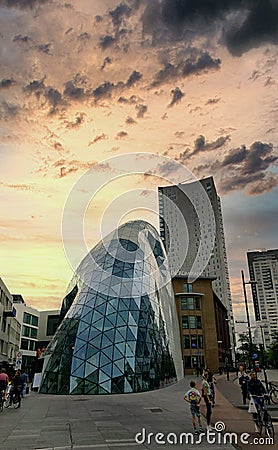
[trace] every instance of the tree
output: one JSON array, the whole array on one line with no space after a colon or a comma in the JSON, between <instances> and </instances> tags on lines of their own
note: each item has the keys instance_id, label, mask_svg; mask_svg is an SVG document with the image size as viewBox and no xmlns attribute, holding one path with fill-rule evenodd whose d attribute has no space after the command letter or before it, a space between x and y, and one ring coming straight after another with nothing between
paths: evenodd
<instances>
[{"instance_id":1,"label":"tree","mask_svg":"<svg viewBox=\"0 0 278 450\"><path fill-rule=\"evenodd\" d=\"M247 363L247 365L251 367L252 365L253 358L253 354L258 353L259 353L259 349L258 348L254 343L250 341L249 333L247 332L246 332L239 335L239 339L238 339L240 346L239 344L238 351L238 359Z\"/></svg>"},{"instance_id":2,"label":"tree","mask_svg":"<svg viewBox=\"0 0 278 450\"><path fill-rule=\"evenodd\" d=\"M273 366L275 368L277 368L278 366L278 332L275 332L273 336L273 339L268 352L267 357L267 362Z\"/></svg>"}]
</instances>

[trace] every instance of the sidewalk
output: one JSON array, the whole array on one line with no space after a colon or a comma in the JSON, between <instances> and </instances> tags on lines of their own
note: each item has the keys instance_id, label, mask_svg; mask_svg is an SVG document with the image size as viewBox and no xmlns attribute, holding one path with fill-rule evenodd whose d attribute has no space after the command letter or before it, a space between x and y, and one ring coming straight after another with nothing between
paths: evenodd
<instances>
[{"instance_id":1,"label":"sidewalk","mask_svg":"<svg viewBox=\"0 0 278 450\"><path fill-rule=\"evenodd\" d=\"M247 411L238 408L233 405L241 401L239 387L231 381L227 381L225 376L217 377L216 402L212 417L212 424L224 423L225 430L221 432L212 431L198 442L196 436L180 445L175 443L175 436L179 437L183 433L192 434L192 422L188 404L183 400L184 394L188 389L190 380L195 379L200 386L201 379L193 376L186 376L183 380L174 385L155 391L137 394L86 396L68 396L46 395L33 392L27 397L23 399L21 408L16 410L9 408L0 413L0 450L89 450L116 449L131 450L135 448L157 450L162 448L167 450L179 448L190 450L200 449L205 450L235 450L229 440L223 441L226 432L235 432L238 443L237 448L244 450L250 450L254 448L253 439L258 436L254 433L253 423ZM242 433L249 433L249 445L240 444L239 440ZM269 445L256 445L261 450L269 450ZM154 440L157 433L161 434L159 443ZM139 433L138 438L142 443L137 444L134 437ZM202 401L201 410L204 414L204 406ZM165 444L161 442L164 438Z\"/></svg>"},{"instance_id":2,"label":"sidewalk","mask_svg":"<svg viewBox=\"0 0 278 450\"><path fill-rule=\"evenodd\" d=\"M237 433L238 439L237 447L243 450L252 450L255 446L261 450L267 450L271 446L268 444L263 445L263 443L265 436L262 436L261 444L256 444L256 438L261 437L256 433L254 431L254 425L250 414L247 412L248 406L243 407L242 404L241 390L237 382L233 382L233 377L231 376L229 381L227 381L226 376L222 375L223 376L217 376L216 395L216 405L213 409L212 422L214 425L218 422L223 422L225 425L225 431ZM243 433L247 433L251 436L247 439L249 443L247 444L240 442L240 437ZM278 429L276 424L274 423L275 434L277 440ZM202 405L202 413L205 414L205 409ZM273 417L273 412L270 406L270 412ZM197 383L200 385L201 381Z\"/></svg>"},{"instance_id":3,"label":"sidewalk","mask_svg":"<svg viewBox=\"0 0 278 450\"><path fill-rule=\"evenodd\" d=\"M175 436L180 437L181 433L192 434L192 422L189 406L184 400L184 394L189 388L191 376L185 378L177 384L155 391L136 394L87 396L68 396L46 395L33 392L22 401L22 406L19 410L9 408L0 414L0 449L5 450L39 449L44 450L90 450L115 449L133 450L134 448L151 450L185 448L191 450L202 449L223 450L223 443L208 444L206 434L199 443L195 443L198 437L193 435L193 443L189 440L180 445L175 443ZM160 433L159 440L165 440L165 444L157 443L154 438ZM140 444L136 443L135 436L139 433ZM227 450L233 450L232 445L226 444ZM142 435L146 429L146 438Z\"/></svg>"}]
</instances>

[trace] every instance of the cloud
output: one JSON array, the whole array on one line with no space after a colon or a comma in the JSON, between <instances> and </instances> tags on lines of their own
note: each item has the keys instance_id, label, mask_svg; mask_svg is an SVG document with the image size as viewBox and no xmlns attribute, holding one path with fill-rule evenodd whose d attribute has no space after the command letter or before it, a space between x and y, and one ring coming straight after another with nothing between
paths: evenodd
<instances>
[{"instance_id":1,"label":"cloud","mask_svg":"<svg viewBox=\"0 0 278 450\"><path fill-rule=\"evenodd\" d=\"M128 133L124 131L121 131L117 133L116 138L117 139L122 139L127 137L128 135Z\"/></svg>"},{"instance_id":2,"label":"cloud","mask_svg":"<svg viewBox=\"0 0 278 450\"><path fill-rule=\"evenodd\" d=\"M252 48L260 46L266 43L272 43L277 44L278 40L278 5L276 0L231 0L227 1L219 0L164 0L160 1L154 0L152 4L147 6L141 18L144 32L151 34L155 37L156 30L164 25L172 34L173 38L179 39L183 39L188 42L188 39L204 35L213 35L217 38L217 32L222 29L223 40L231 54L235 56L240 56L245 52Z\"/></svg>"},{"instance_id":3,"label":"cloud","mask_svg":"<svg viewBox=\"0 0 278 450\"><path fill-rule=\"evenodd\" d=\"M115 37L114 37L110 35L103 35L105 36L101 36L99 40L99 47L103 50L105 50L113 45L116 41Z\"/></svg>"},{"instance_id":4,"label":"cloud","mask_svg":"<svg viewBox=\"0 0 278 450\"><path fill-rule=\"evenodd\" d=\"M247 195L258 195L269 191L278 186L278 176L269 170L277 164L278 156L275 155L273 145L257 141L252 143L249 149L244 145L239 148L229 150L225 155L222 160L218 159L195 168L196 173L200 175L210 173L214 173L216 177L219 181L218 186L221 193L226 194L233 191L237 191L246 190Z\"/></svg>"},{"instance_id":5,"label":"cloud","mask_svg":"<svg viewBox=\"0 0 278 450\"><path fill-rule=\"evenodd\" d=\"M226 43L228 48L232 55L237 56L242 56L242 54L253 48L255 48L267 43L278 44L278 6L277 1L269 0L263 0L265 1L248 2L253 4L253 8L251 8L249 13L243 23L239 26L235 26L226 33Z\"/></svg>"},{"instance_id":6,"label":"cloud","mask_svg":"<svg viewBox=\"0 0 278 450\"><path fill-rule=\"evenodd\" d=\"M108 136L104 133L100 134L102 135L97 135L93 140L89 142L88 146L90 146L94 144L103 140L108 139Z\"/></svg>"},{"instance_id":7,"label":"cloud","mask_svg":"<svg viewBox=\"0 0 278 450\"><path fill-rule=\"evenodd\" d=\"M135 125L137 123L136 120L135 120L130 116L128 116L125 121L126 124L129 125Z\"/></svg>"},{"instance_id":8,"label":"cloud","mask_svg":"<svg viewBox=\"0 0 278 450\"><path fill-rule=\"evenodd\" d=\"M2 79L0 82L0 89L7 88L9 88L15 84L15 80L12 78L8 79Z\"/></svg>"},{"instance_id":9,"label":"cloud","mask_svg":"<svg viewBox=\"0 0 278 450\"><path fill-rule=\"evenodd\" d=\"M104 70L107 65L112 63L112 59L111 58L107 56L107 57L104 58L102 65L100 69L100 70Z\"/></svg>"},{"instance_id":10,"label":"cloud","mask_svg":"<svg viewBox=\"0 0 278 450\"><path fill-rule=\"evenodd\" d=\"M142 78L142 74L141 74L137 71L134 70L129 77L126 83L126 86L129 87L133 86L134 84Z\"/></svg>"},{"instance_id":11,"label":"cloud","mask_svg":"<svg viewBox=\"0 0 278 450\"><path fill-rule=\"evenodd\" d=\"M10 7L12 8L17 7L21 9L29 8L31 9L41 5L45 3L48 3L52 1L50 0L0 0L0 6Z\"/></svg>"},{"instance_id":12,"label":"cloud","mask_svg":"<svg viewBox=\"0 0 278 450\"><path fill-rule=\"evenodd\" d=\"M130 16L132 12L131 8L127 5L125 3L121 3L113 10L109 11L109 15L111 16L112 20L114 26L118 28L121 26L124 19L125 18Z\"/></svg>"},{"instance_id":13,"label":"cloud","mask_svg":"<svg viewBox=\"0 0 278 450\"><path fill-rule=\"evenodd\" d=\"M222 147L223 146L230 140L230 136L223 136L219 137L216 141L206 143L204 135L200 135L195 141L194 145L194 149L192 154L195 154L200 152L209 151L215 150Z\"/></svg>"},{"instance_id":14,"label":"cloud","mask_svg":"<svg viewBox=\"0 0 278 450\"><path fill-rule=\"evenodd\" d=\"M180 79L188 77L192 75L197 75L203 73L205 73L209 70L219 70L221 63L221 59L217 58L213 58L207 51L202 51L195 48L188 48L187 51L190 55L186 58L181 60L174 64L168 62L164 63L164 67L155 74L154 79L152 86L155 87L172 80Z\"/></svg>"},{"instance_id":15,"label":"cloud","mask_svg":"<svg viewBox=\"0 0 278 450\"><path fill-rule=\"evenodd\" d=\"M143 118L145 114L146 113L148 108L147 105L141 104L137 104L135 107L135 108L137 111L137 118Z\"/></svg>"},{"instance_id":16,"label":"cloud","mask_svg":"<svg viewBox=\"0 0 278 450\"><path fill-rule=\"evenodd\" d=\"M177 87L171 91L172 97L172 99L168 107L171 107L180 102L182 98L183 98L185 94L181 91L179 87Z\"/></svg>"},{"instance_id":17,"label":"cloud","mask_svg":"<svg viewBox=\"0 0 278 450\"><path fill-rule=\"evenodd\" d=\"M7 120L11 118L15 118L20 112L20 108L17 104L5 101L2 101L0 104L0 118L4 120Z\"/></svg>"}]
</instances>

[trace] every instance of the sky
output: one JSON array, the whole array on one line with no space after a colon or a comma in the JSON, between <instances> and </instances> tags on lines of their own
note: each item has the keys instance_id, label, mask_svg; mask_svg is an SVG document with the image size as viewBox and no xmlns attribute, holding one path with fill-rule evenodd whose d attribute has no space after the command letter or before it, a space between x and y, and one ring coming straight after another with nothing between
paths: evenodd
<instances>
[{"instance_id":1,"label":"sky","mask_svg":"<svg viewBox=\"0 0 278 450\"><path fill-rule=\"evenodd\" d=\"M78 225L79 204L87 203L81 215L87 249L98 243L103 231L132 218L142 218L158 225L157 210L149 200L156 197L157 186L168 184L178 162L196 179L213 176L222 204L234 313L236 320L245 320L240 270L244 270L248 280L246 251L261 248L277 248L278 213L277 128L278 0L128 0L120 2L116 0L0 0L0 137L1 276L11 293L21 293L27 304L41 310L59 308L73 271L63 235L63 219L66 210L74 230ZM79 185L87 174L95 187ZM72 204L67 203L73 191L78 194ZM72 235L71 249L79 244ZM137 155L135 159L129 159L128 154Z\"/></svg>"}]
</instances>

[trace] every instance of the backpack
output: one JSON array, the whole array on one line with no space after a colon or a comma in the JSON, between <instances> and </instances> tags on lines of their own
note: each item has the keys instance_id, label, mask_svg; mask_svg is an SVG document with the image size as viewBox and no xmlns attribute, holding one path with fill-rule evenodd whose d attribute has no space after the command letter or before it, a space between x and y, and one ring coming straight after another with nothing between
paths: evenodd
<instances>
[{"instance_id":1,"label":"backpack","mask_svg":"<svg viewBox=\"0 0 278 450\"><path fill-rule=\"evenodd\" d=\"M189 400L191 404L196 404L197 402L197 394L196 392L192 390L192 391L189 392Z\"/></svg>"}]
</instances>

